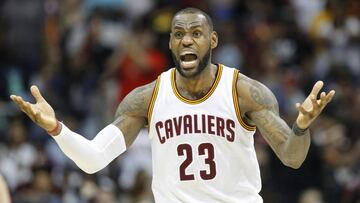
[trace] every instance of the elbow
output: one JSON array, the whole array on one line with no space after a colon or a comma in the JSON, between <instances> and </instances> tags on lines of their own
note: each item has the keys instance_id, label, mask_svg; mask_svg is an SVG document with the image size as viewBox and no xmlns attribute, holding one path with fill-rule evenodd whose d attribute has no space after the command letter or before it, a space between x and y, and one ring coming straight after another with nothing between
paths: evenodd
<instances>
[{"instance_id":1,"label":"elbow","mask_svg":"<svg viewBox=\"0 0 360 203\"><path fill-rule=\"evenodd\" d=\"M86 163L84 164L78 165L79 168L83 171L88 174L93 174L99 171L105 167L106 166L96 164Z\"/></svg>"},{"instance_id":2,"label":"elbow","mask_svg":"<svg viewBox=\"0 0 360 203\"><path fill-rule=\"evenodd\" d=\"M304 161L291 159L286 159L281 162L284 164L284 165L293 169L299 169L302 165Z\"/></svg>"},{"instance_id":3,"label":"elbow","mask_svg":"<svg viewBox=\"0 0 360 203\"><path fill-rule=\"evenodd\" d=\"M100 170L94 169L84 168L80 168L81 170L88 174L94 174Z\"/></svg>"}]
</instances>

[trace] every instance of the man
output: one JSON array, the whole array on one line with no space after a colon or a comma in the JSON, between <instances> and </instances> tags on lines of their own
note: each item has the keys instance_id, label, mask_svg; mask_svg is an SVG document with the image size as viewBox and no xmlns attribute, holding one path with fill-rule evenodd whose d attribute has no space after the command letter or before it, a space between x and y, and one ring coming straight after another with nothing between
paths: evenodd
<instances>
[{"instance_id":1,"label":"man","mask_svg":"<svg viewBox=\"0 0 360 203\"><path fill-rule=\"evenodd\" d=\"M260 83L245 76L234 69L211 63L211 53L218 43L218 36L208 15L200 10L192 8L187 8L176 13L172 21L169 47L173 55L176 68L163 73L156 81L135 89L125 97L117 109L115 121L99 132L94 139L90 141L72 131L58 121L52 108L41 95L36 85L31 87L31 92L37 101L34 105L13 94L10 98L36 123L51 134L64 153L74 161L83 170L88 173L93 173L103 168L130 146L141 128L148 125L150 138L152 143L153 171L153 179L152 188L156 202L220 202L253 203L263 202L259 194L261 187L260 173L253 144L253 135L257 127L280 160L287 166L298 169L305 159L310 143L309 126L332 98L335 92L333 90L328 93L322 92L317 100L318 93L324 84L320 81L316 83L307 99L301 104L296 104L299 114L291 129L279 116L277 102L270 90Z\"/></svg>"}]
</instances>

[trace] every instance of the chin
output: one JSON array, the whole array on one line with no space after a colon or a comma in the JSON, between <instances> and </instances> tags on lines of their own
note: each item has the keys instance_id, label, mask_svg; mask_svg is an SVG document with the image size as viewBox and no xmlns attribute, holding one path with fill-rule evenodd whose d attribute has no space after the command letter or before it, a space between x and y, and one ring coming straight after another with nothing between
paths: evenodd
<instances>
[{"instance_id":1,"label":"chin","mask_svg":"<svg viewBox=\"0 0 360 203\"><path fill-rule=\"evenodd\" d=\"M192 68L184 68L180 66L180 69L177 65L176 68L182 76L188 78L192 78L198 75L201 71L199 71L199 67L198 65Z\"/></svg>"}]
</instances>

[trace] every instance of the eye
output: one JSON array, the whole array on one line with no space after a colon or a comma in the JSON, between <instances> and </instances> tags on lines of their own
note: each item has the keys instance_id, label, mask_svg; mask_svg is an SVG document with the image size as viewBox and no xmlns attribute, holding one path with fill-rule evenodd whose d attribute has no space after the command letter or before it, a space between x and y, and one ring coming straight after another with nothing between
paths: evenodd
<instances>
[{"instance_id":1,"label":"eye","mask_svg":"<svg viewBox=\"0 0 360 203\"><path fill-rule=\"evenodd\" d=\"M174 33L175 38L180 39L184 36L183 32L177 31Z\"/></svg>"},{"instance_id":2,"label":"eye","mask_svg":"<svg viewBox=\"0 0 360 203\"><path fill-rule=\"evenodd\" d=\"M197 30L198 31L194 31L193 33L193 37L197 38L201 36L202 34L202 32Z\"/></svg>"}]
</instances>

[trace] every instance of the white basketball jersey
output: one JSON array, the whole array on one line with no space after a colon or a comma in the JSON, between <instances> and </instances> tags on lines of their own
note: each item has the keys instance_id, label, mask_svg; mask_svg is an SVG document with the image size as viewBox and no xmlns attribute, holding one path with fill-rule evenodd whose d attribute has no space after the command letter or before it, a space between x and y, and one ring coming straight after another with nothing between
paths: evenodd
<instances>
[{"instance_id":1,"label":"white basketball jersey","mask_svg":"<svg viewBox=\"0 0 360 203\"><path fill-rule=\"evenodd\" d=\"M254 141L253 137L256 127L247 125L241 118L240 110L237 99L236 84L238 73L236 69L226 67L219 64L216 79L210 90L203 98L196 100L189 100L181 96L176 88L175 77L175 68L161 74L158 79L149 108L149 134L152 144L153 174L152 190L157 203L210 203L214 202L249 203L261 203L262 199L259 194L261 187L260 172L254 147Z\"/></svg>"}]
</instances>

